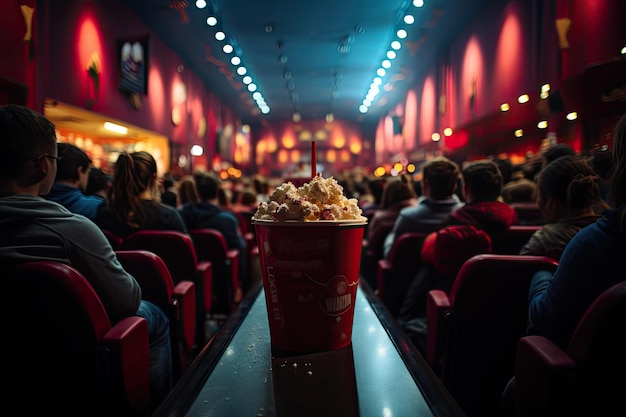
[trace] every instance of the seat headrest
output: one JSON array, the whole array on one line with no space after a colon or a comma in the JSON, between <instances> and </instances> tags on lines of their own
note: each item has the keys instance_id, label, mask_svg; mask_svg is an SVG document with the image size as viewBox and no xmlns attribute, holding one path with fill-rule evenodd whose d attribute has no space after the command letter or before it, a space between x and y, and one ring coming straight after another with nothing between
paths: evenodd
<instances>
[{"instance_id":1,"label":"seat headrest","mask_svg":"<svg viewBox=\"0 0 626 417\"><path fill-rule=\"evenodd\" d=\"M448 276L455 276L458 272L466 260L477 254L491 253L492 249L491 238L486 232L471 225L455 225L442 228L432 234L432 265L438 273Z\"/></svg>"}]
</instances>

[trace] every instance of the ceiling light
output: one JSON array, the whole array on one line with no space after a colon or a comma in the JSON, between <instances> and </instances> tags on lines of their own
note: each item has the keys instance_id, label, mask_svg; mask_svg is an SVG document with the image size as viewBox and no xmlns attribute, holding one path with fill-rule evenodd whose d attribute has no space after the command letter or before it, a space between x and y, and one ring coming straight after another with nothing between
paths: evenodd
<instances>
[{"instance_id":1,"label":"ceiling light","mask_svg":"<svg viewBox=\"0 0 626 417\"><path fill-rule=\"evenodd\" d=\"M362 105L360 106L359 107L359 111L362 113L367 113L367 112L369 108L368 106Z\"/></svg>"},{"instance_id":2,"label":"ceiling light","mask_svg":"<svg viewBox=\"0 0 626 417\"><path fill-rule=\"evenodd\" d=\"M205 0L197 0L195 3L196 7L199 9L203 9L205 8L207 4Z\"/></svg>"},{"instance_id":3,"label":"ceiling light","mask_svg":"<svg viewBox=\"0 0 626 417\"><path fill-rule=\"evenodd\" d=\"M207 25L212 27L216 25L218 21L217 22L217 18L213 16L209 16L206 21Z\"/></svg>"},{"instance_id":4,"label":"ceiling light","mask_svg":"<svg viewBox=\"0 0 626 417\"><path fill-rule=\"evenodd\" d=\"M514 133L515 137L519 138L523 136L523 130L521 129L516 129Z\"/></svg>"},{"instance_id":5,"label":"ceiling light","mask_svg":"<svg viewBox=\"0 0 626 417\"><path fill-rule=\"evenodd\" d=\"M537 127L541 129L543 129L547 128L548 124L548 122L544 120L539 122L538 121Z\"/></svg>"},{"instance_id":6,"label":"ceiling light","mask_svg":"<svg viewBox=\"0 0 626 417\"><path fill-rule=\"evenodd\" d=\"M237 71L238 74L243 76L244 75L247 73L247 69L243 66L239 66L241 67L238 67L236 71Z\"/></svg>"},{"instance_id":7,"label":"ceiling light","mask_svg":"<svg viewBox=\"0 0 626 417\"><path fill-rule=\"evenodd\" d=\"M413 4L414 6L420 8L418 7L423 7L424 3L424 1L422 0L413 0Z\"/></svg>"},{"instance_id":8,"label":"ceiling light","mask_svg":"<svg viewBox=\"0 0 626 417\"><path fill-rule=\"evenodd\" d=\"M296 112L292 114L292 120L295 122L299 122L301 121L301 117L300 113Z\"/></svg>"},{"instance_id":9,"label":"ceiling light","mask_svg":"<svg viewBox=\"0 0 626 417\"><path fill-rule=\"evenodd\" d=\"M502 105L501 103L500 110L503 112L509 111L510 107L508 103L503 103Z\"/></svg>"},{"instance_id":10,"label":"ceiling light","mask_svg":"<svg viewBox=\"0 0 626 417\"><path fill-rule=\"evenodd\" d=\"M401 42L397 41L392 41L391 44L391 48L395 50L397 50L401 49Z\"/></svg>"},{"instance_id":11,"label":"ceiling light","mask_svg":"<svg viewBox=\"0 0 626 417\"><path fill-rule=\"evenodd\" d=\"M237 66L241 63L241 59L237 56L233 56L231 59L231 64L235 66Z\"/></svg>"},{"instance_id":12,"label":"ceiling light","mask_svg":"<svg viewBox=\"0 0 626 417\"><path fill-rule=\"evenodd\" d=\"M414 16L410 15L406 15L404 18L404 21L405 23L410 25L414 23L415 21L415 20Z\"/></svg>"},{"instance_id":13,"label":"ceiling light","mask_svg":"<svg viewBox=\"0 0 626 417\"><path fill-rule=\"evenodd\" d=\"M448 128L445 128L443 132L446 137L450 137L451 136L453 132L451 128L447 127Z\"/></svg>"},{"instance_id":14,"label":"ceiling light","mask_svg":"<svg viewBox=\"0 0 626 417\"><path fill-rule=\"evenodd\" d=\"M406 30L402 29L401 29L397 31L396 34L400 39L405 39L407 37L407 33Z\"/></svg>"},{"instance_id":15,"label":"ceiling light","mask_svg":"<svg viewBox=\"0 0 626 417\"><path fill-rule=\"evenodd\" d=\"M431 135L431 138L433 142L438 142L441 138L440 134L436 132Z\"/></svg>"},{"instance_id":16,"label":"ceiling light","mask_svg":"<svg viewBox=\"0 0 626 417\"><path fill-rule=\"evenodd\" d=\"M249 87L247 87L250 92L252 92L256 91L257 87L256 84L252 83L247 86Z\"/></svg>"},{"instance_id":17,"label":"ceiling light","mask_svg":"<svg viewBox=\"0 0 626 417\"><path fill-rule=\"evenodd\" d=\"M566 119L570 121L576 120L577 118L577 112L573 111L575 112L571 112L566 115Z\"/></svg>"},{"instance_id":18,"label":"ceiling light","mask_svg":"<svg viewBox=\"0 0 626 417\"><path fill-rule=\"evenodd\" d=\"M106 130L121 134L126 134L129 132L128 131L127 127L110 122L105 122L103 126Z\"/></svg>"},{"instance_id":19,"label":"ceiling light","mask_svg":"<svg viewBox=\"0 0 626 417\"><path fill-rule=\"evenodd\" d=\"M249 76L247 75L243 77L242 82L247 85L251 83L252 82L252 78Z\"/></svg>"},{"instance_id":20,"label":"ceiling light","mask_svg":"<svg viewBox=\"0 0 626 417\"><path fill-rule=\"evenodd\" d=\"M234 49L232 45L228 44L225 44L222 49L227 54L228 54L232 53Z\"/></svg>"},{"instance_id":21,"label":"ceiling light","mask_svg":"<svg viewBox=\"0 0 626 417\"><path fill-rule=\"evenodd\" d=\"M388 51L386 55L387 55L387 58L391 59L395 59L397 55L395 51Z\"/></svg>"},{"instance_id":22,"label":"ceiling light","mask_svg":"<svg viewBox=\"0 0 626 417\"><path fill-rule=\"evenodd\" d=\"M223 41L224 40L226 36L224 32L220 31L219 31L215 33L215 39L219 41Z\"/></svg>"},{"instance_id":23,"label":"ceiling light","mask_svg":"<svg viewBox=\"0 0 626 417\"><path fill-rule=\"evenodd\" d=\"M325 119L327 123L332 123L334 120L334 115L332 113L328 113L327 115L326 113Z\"/></svg>"},{"instance_id":24,"label":"ceiling light","mask_svg":"<svg viewBox=\"0 0 626 417\"><path fill-rule=\"evenodd\" d=\"M527 103L529 101L529 97L528 94L524 94L518 97L518 102L522 104L525 103Z\"/></svg>"}]
</instances>

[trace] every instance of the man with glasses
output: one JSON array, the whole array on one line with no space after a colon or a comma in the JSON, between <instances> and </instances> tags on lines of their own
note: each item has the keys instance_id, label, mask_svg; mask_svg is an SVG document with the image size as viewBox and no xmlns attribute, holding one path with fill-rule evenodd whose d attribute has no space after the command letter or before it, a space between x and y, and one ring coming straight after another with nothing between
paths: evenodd
<instances>
[{"instance_id":1,"label":"man with glasses","mask_svg":"<svg viewBox=\"0 0 626 417\"><path fill-rule=\"evenodd\" d=\"M68 143L58 143L58 153L57 170L55 181L49 194L44 196L48 200L54 201L64 206L72 212L83 215L91 220L95 218L98 207L104 200L94 196L89 196L84 194L89 180L89 174L92 166L92 162L88 155L83 150L76 146Z\"/></svg>"},{"instance_id":2,"label":"man with glasses","mask_svg":"<svg viewBox=\"0 0 626 417\"><path fill-rule=\"evenodd\" d=\"M0 106L0 221L0 266L40 260L54 260L70 264L83 274L93 287L103 304L112 323L133 315L144 317L148 323L150 342L150 391L153 410L171 389L171 351L168 318L157 306L141 299L141 290L135 279L123 269L107 239L97 225L85 217L71 212L61 205L40 197L49 193L54 182L60 158L57 153L55 126L42 115L28 108L14 105Z\"/></svg>"}]
</instances>

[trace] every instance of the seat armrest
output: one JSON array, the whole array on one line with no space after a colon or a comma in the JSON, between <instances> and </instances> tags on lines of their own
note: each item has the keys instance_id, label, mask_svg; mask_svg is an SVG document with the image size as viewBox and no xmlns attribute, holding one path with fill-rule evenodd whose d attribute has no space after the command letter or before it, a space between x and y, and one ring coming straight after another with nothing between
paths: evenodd
<instances>
[{"instance_id":1,"label":"seat armrest","mask_svg":"<svg viewBox=\"0 0 626 417\"><path fill-rule=\"evenodd\" d=\"M194 346L196 325L196 287L194 283L190 281L182 281L174 287L173 296L173 300L175 301L176 311L177 330L180 337L176 338L184 343L183 349L185 352L189 352Z\"/></svg>"},{"instance_id":2,"label":"seat armrest","mask_svg":"<svg viewBox=\"0 0 626 417\"><path fill-rule=\"evenodd\" d=\"M445 319L451 309L449 297L445 291L439 290L432 290L427 293L426 308L426 323L427 327L426 344L426 352L427 360L433 370L437 373L440 368L444 349Z\"/></svg>"},{"instance_id":3,"label":"seat armrest","mask_svg":"<svg viewBox=\"0 0 626 417\"><path fill-rule=\"evenodd\" d=\"M533 335L523 337L518 341L515 368L515 398L516 416L520 417L531 416L548 416L557 415L562 412L570 376L576 366L571 357L548 339L541 336Z\"/></svg>"},{"instance_id":4,"label":"seat armrest","mask_svg":"<svg viewBox=\"0 0 626 417\"><path fill-rule=\"evenodd\" d=\"M138 415L142 415L149 408L150 402L149 377L150 364L149 359L149 342L147 321L143 318L136 316L131 316L121 320L108 330L101 341L108 349L110 363L117 363L121 368L113 370L112 375L122 380L128 405Z\"/></svg>"},{"instance_id":5,"label":"seat armrest","mask_svg":"<svg viewBox=\"0 0 626 417\"><path fill-rule=\"evenodd\" d=\"M377 286L376 293L380 299L384 302L385 292L384 290L385 286L385 282L389 280L391 275L392 267L391 263L386 259L379 259L377 265Z\"/></svg>"},{"instance_id":6,"label":"seat armrest","mask_svg":"<svg viewBox=\"0 0 626 417\"><path fill-rule=\"evenodd\" d=\"M212 303L213 268L211 262L207 261L199 261L196 267L196 293L197 297L201 297L201 302L197 305L205 307L204 308L203 316L211 311Z\"/></svg>"},{"instance_id":7,"label":"seat armrest","mask_svg":"<svg viewBox=\"0 0 626 417\"><path fill-rule=\"evenodd\" d=\"M229 270L232 286L232 304L234 305L238 304L241 300L243 296L242 287L240 279L240 272L239 253L239 249L229 249L226 253L226 261L229 265L230 271Z\"/></svg>"}]
</instances>

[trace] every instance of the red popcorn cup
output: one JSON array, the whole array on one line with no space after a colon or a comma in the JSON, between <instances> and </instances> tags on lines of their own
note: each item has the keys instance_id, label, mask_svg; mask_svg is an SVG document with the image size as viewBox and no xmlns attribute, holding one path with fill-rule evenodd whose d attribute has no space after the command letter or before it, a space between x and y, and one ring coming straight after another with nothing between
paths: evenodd
<instances>
[{"instance_id":1,"label":"red popcorn cup","mask_svg":"<svg viewBox=\"0 0 626 417\"><path fill-rule=\"evenodd\" d=\"M348 346L351 342L353 319L358 284L361 253L365 222L361 220L317 221L306 222L292 221L280 222L254 219L253 223L255 227L259 249L263 283L266 300L272 346L285 351L306 353L334 350Z\"/></svg>"}]
</instances>

